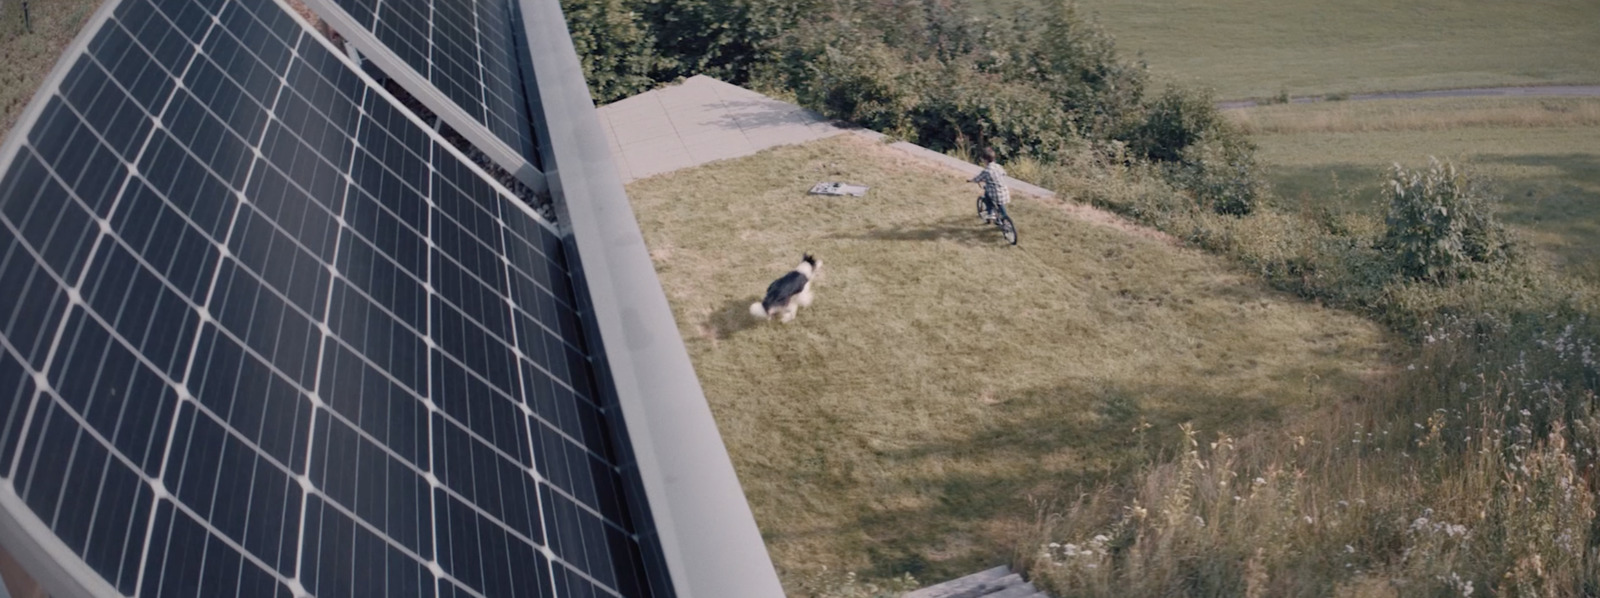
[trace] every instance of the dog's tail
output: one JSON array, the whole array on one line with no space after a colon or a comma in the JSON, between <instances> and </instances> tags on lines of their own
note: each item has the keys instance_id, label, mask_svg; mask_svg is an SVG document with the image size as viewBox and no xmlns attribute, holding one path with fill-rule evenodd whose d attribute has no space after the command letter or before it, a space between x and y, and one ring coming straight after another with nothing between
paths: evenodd
<instances>
[{"instance_id":1,"label":"dog's tail","mask_svg":"<svg viewBox=\"0 0 1600 598\"><path fill-rule=\"evenodd\" d=\"M751 304L750 309L750 314L754 317L760 319L769 319L770 317L760 301Z\"/></svg>"}]
</instances>

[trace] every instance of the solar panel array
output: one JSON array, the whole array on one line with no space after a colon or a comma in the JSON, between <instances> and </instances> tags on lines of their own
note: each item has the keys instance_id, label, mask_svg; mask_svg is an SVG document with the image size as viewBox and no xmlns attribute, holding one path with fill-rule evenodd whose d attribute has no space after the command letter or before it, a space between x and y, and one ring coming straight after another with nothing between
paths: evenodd
<instances>
[{"instance_id":1,"label":"solar panel array","mask_svg":"<svg viewBox=\"0 0 1600 598\"><path fill-rule=\"evenodd\" d=\"M34 120L14 158L0 166L0 288L16 300L0 307L0 490L15 493L60 541L117 592L130 596L640 596L651 595L577 315L566 257L553 230L486 177L273 0L120 0Z\"/></svg>"},{"instance_id":2,"label":"solar panel array","mask_svg":"<svg viewBox=\"0 0 1600 598\"><path fill-rule=\"evenodd\" d=\"M472 118L522 156L532 156L534 144L523 94L512 25L516 20L509 0L334 0L338 7L354 18L358 25L372 33L386 48L466 112Z\"/></svg>"}]
</instances>

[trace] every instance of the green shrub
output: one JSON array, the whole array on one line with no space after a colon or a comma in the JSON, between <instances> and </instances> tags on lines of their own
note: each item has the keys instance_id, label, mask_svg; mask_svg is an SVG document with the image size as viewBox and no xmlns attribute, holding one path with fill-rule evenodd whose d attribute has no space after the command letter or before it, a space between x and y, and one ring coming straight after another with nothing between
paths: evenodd
<instances>
[{"instance_id":1,"label":"green shrub","mask_svg":"<svg viewBox=\"0 0 1600 598\"><path fill-rule=\"evenodd\" d=\"M1028 156L1052 161L1065 149L1079 143L1070 113L1048 93L1026 84L1008 83L995 76L975 73L969 64L955 63L943 67L936 78L947 84L923 86L922 98L912 116L915 138L928 147L941 151L951 148L959 138L976 140L980 146L993 147L1003 161Z\"/></svg>"},{"instance_id":2,"label":"green shrub","mask_svg":"<svg viewBox=\"0 0 1600 598\"><path fill-rule=\"evenodd\" d=\"M1389 206L1386 230L1382 246L1392 254L1397 272L1409 278L1433 282L1443 282L1471 276L1477 266L1502 262L1511 254L1511 242L1507 232L1494 218L1491 204L1492 198L1483 180L1459 169L1453 164L1430 158L1429 167L1418 170L1408 170L1396 163L1392 168L1388 181Z\"/></svg>"},{"instance_id":3,"label":"green shrub","mask_svg":"<svg viewBox=\"0 0 1600 598\"><path fill-rule=\"evenodd\" d=\"M1120 136L1135 154L1152 161L1173 163L1184 161L1186 150L1208 136L1221 126L1221 118L1209 93L1191 91L1170 86L1149 105L1142 120L1133 125L1129 131Z\"/></svg>"},{"instance_id":4,"label":"green shrub","mask_svg":"<svg viewBox=\"0 0 1600 598\"><path fill-rule=\"evenodd\" d=\"M595 103L605 103L646 91L656 83L652 78L661 61L654 48L655 40L636 12L623 0L562 0L562 7L569 24L569 29Z\"/></svg>"},{"instance_id":5,"label":"green shrub","mask_svg":"<svg viewBox=\"0 0 1600 598\"><path fill-rule=\"evenodd\" d=\"M1243 216L1253 212L1267 192L1265 178L1254 156L1254 146L1240 134L1234 131L1225 123L1220 122L1208 132L1208 136L1185 148L1175 176L1175 182L1194 193L1200 203L1220 214Z\"/></svg>"},{"instance_id":6,"label":"green shrub","mask_svg":"<svg viewBox=\"0 0 1600 598\"><path fill-rule=\"evenodd\" d=\"M1146 108L1142 118L1127 126L1119 136L1134 155L1165 166L1170 180L1177 185L1192 192L1200 203L1221 214L1244 215L1253 212L1266 191L1265 179L1254 157L1255 148L1242 133L1222 118L1209 93L1169 87Z\"/></svg>"},{"instance_id":7,"label":"green shrub","mask_svg":"<svg viewBox=\"0 0 1600 598\"><path fill-rule=\"evenodd\" d=\"M786 79L800 102L830 117L845 120L895 135L907 136L912 113L918 102L916 69L897 53L875 40L853 41L840 37L818 37L810 44L791 51L795 55L787 60Z\"/></svg>"}]
</instances>

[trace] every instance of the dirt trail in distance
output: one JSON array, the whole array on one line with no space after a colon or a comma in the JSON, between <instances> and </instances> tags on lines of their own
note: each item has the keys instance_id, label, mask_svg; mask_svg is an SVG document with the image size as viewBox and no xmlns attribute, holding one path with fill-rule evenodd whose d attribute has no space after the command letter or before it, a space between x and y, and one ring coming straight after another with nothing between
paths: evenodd
<instances>
[{"instance_id":1,"label":"dirt trail in distance","mask_svg":"<svg viewBox=\"0 0 1600 598\"><path fill-rule=\"evenodd\" d=\"M1525 86L1448 89L1421 91L1351 94L1340 100L1330 100L1325 96L1305 96L1290 98L1289 103L1312 103L1332 101L1353 101L1403 99L1449 98L1512 98L1535 97L1600 97L1600 85L1577 86L1567 85L1553 86ZM1215 105L1222 110L1239 109L1272 104L1268 101L1246 99L1219 102Z\"/></svg>"}]
</instances>

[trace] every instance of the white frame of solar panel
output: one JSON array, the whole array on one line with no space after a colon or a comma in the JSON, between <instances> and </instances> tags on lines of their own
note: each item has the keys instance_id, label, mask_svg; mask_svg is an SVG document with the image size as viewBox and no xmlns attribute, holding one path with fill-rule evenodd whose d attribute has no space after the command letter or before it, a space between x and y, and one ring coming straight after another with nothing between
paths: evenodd
<instances>
[{"instance_id":1,"label":"white frame of solar panel","mask_svg":"<svg viewBox=\"0 0 1600 598\"><path fill-rule=\"evenodd\" d=\"M355 21L349 14L329 0L303 0L308 7L358 50L363 58L370 61L409 92L419 101L501 167L505 169L541 196L548 196L549 189L545 174L468 114L452 100L446 97L423 75L418 73L390 50L372 33Z\"/></svg>"},{"instance_id":2,"label":"white frame of solar panel","mask_svg":"<svg viewBox=\"0 0 1600 598\"><path fill-rule=\"evenodd\" d=\"M11 481L0 483L0 541L23 568L54 596L59 598L78 597L116 597L123 596L58 537L24 501ZM123 0L106 0L91 15L41 83L0 145L0 179L4 178L29 134L46 108L49 98L58 93L67 74ZM559 235L560 230L458 150L435 129L407 110L399 108L400 102L364 71L342 51L321 35L285 0L272 0L275 4L360 79L370 90L397 107L396 111L427 134L433 141L483 180L508 203L517 207L550 232ZM35 382L40 389L51 388L43 373L34 372ZM544 176L535 170L536 180L542 187ZM522 161L530 170L532 165Z\"/></svg>"},{"instance_id":3,"label":"white frame of solar panel","mask_svg":"<svg viewBox=\"0 0 1600 598\"><path fill-rule=\"evenodd\" d=\"M54 596L117 597L122 595L97 573L55 534L27 505L11 483L0 484L0 541L24 569ZM36 90L0 145L0 180L4 177L31 129L45 109L49 97L56 93L75 60L86 51L89 43L113 13L120 0L105 0L89 17ZM42 381L42 375L36 374L36 384Z\"/></svg>"}]
</instances>

